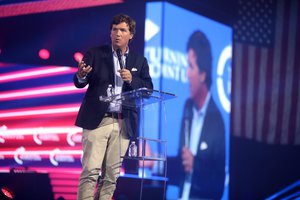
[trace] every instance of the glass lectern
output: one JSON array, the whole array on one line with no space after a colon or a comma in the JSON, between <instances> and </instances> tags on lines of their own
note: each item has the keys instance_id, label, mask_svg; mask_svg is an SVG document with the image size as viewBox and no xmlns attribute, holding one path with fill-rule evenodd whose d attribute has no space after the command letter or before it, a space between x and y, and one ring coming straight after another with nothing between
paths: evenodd
<instances>
[{"instance_id":1,"label":"glass lectern","mask_svg":"<svg viewBox=\"0 0 300 200\"><path fill-rule=\"evenodd\" d=\"M167 162L166 157L167 157L166 153L167 143L166 138L161 137L162 134L157 134L159 138L153 138L145 137L145 111L149 110L149 105L158 104L162 107L164 101L175 98L176 95L169 93L156 90L150 90L146 88L140 88L138 89L122 93L118 95L106 96L100 96L98 100L105 102L112 103L117 106L122 105L122 107L136 108L139 112L139 134L135 139L138 143L139 150L138 151L138 155L135 157L129 157L127 154L121 158L123 159L136 160L138 164L139 168L139 173L134 175L135 174L123 174L123 176L139 179L139 189L138 199L145 199L148 194L144 192L145 187L149 181L159 182L163 183L160 188L161 191L159 195L159 199L165 200L165 194L167 178L166 175L166 166ZM145 171L145 163L152 162L164 163L156 165L157 167L162 173L156 173L160 176L154 175L149 176ZM149 143L155 144L159 147L158 153L153 154L149 155L147 152L147 148ZM164 108L162 112L165 112ZM163 114L166 116L166 113ZM122 174L119 176L122 177ZM136 194L138 191L135 191ZM159 112L161 112L161 108Z\"/></svg>"}]
</instances>

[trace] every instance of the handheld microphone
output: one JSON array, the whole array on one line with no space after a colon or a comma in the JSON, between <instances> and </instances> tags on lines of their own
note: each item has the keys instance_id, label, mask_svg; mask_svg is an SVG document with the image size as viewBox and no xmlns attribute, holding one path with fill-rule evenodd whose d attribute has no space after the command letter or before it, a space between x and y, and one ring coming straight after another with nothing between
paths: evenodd
<instances>
[{"instance_id":1,"label":"handheld microphone","mask_svg":"<svg viewBox=\"0 0 300 200\"><path fill-rule=\"evenodd\" d=\"M190 130L189 125L189 120L190 119L186 118L184 120L184 145L185 147L189 147L189 128Z\"/></svg>"},{"instance_id":2,"label":"handheld microphone","mask_svg":"<svg viewBox=\"0 0 300 200\"><path fill-rule=\"evenodd\" d=\"M191 120L193 113L192 115L191 105L192 107L191 102L188 102L188 105L185 107L184 116L184 145L189 148L190 144L190 127L191 129L190 124Z\"/></svg>"},{"instance_id":3,"label":"handheld microphone","mask_svg":"<svg viewBox=\"0 0 300 200\"><path fill-rule=\"evenodd\" d=\"M125 68L124 63L122 57L122 51L119 47L116 51L120 66L121 69L124 69Z\"/></svg>"}]
</instances>

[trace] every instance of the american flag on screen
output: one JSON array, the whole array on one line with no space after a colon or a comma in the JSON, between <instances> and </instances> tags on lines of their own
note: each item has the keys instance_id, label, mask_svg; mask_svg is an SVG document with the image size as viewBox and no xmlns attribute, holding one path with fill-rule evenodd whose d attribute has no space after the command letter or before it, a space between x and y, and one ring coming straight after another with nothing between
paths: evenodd
<instances>
[{"instance_id":1,"label":"american flag on screen","mask_svg":"<svg viewBox=\"0 0 300 200\"><path fill-rule=\"evenodd\" d=\"M285 144L300 145L300 100L300 53L300 2L296 0L240 0L238 4L238 17L234 27L233 63L232 120L232 132L234 135L270 144Z\"/></svg>"}]
</instances>

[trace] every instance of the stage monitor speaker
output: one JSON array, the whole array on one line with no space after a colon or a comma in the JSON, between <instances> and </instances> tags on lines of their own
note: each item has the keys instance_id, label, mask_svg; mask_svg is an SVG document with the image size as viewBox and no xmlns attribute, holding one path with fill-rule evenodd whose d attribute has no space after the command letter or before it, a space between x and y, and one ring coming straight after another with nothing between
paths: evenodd
<instances>
[{"instance_id":1,"label":"stage monitor speaker","mask_svg":"<svg viewBox=\"0 0 300 200\"><path fill-rule=\"evenodd\" d=\"M141 181L143 181L139 178L119 177L116 190L114 194L114 199L117 200L131 200L140 199L141 191ZM164 182L162 181L155 180L149 179L145 179L143 183L142 194L142 200L163 200L164 194Z\"/></svg>"}]
</instances>

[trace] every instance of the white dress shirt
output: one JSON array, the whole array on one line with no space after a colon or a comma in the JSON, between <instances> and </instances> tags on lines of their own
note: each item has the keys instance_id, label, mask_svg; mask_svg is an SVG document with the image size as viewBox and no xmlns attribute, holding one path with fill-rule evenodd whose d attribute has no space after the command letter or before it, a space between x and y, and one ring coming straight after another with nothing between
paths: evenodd
<instances>
[{"instance_id":1,"label":"white dress shirt","mask_svg":"<svg viewBox=\"0 0 300 200\"><path fill-rule=\"evenodd\" d=\"M116 51L112 48L113 56L114 65L115 77L115 88L113 88L113 95L118 95L122 93L122 87L124 82L122 78L121 77L120 73L118 72L121 68ZM110 104L108 110L110 112L121 112L121 104L117 104L113 102L111 103ZM126 63L127 56L129 52L129 48L127 48L127 50L124 55L122 55L123 64L124 63Z\"/></svg>"}]
</instances>

